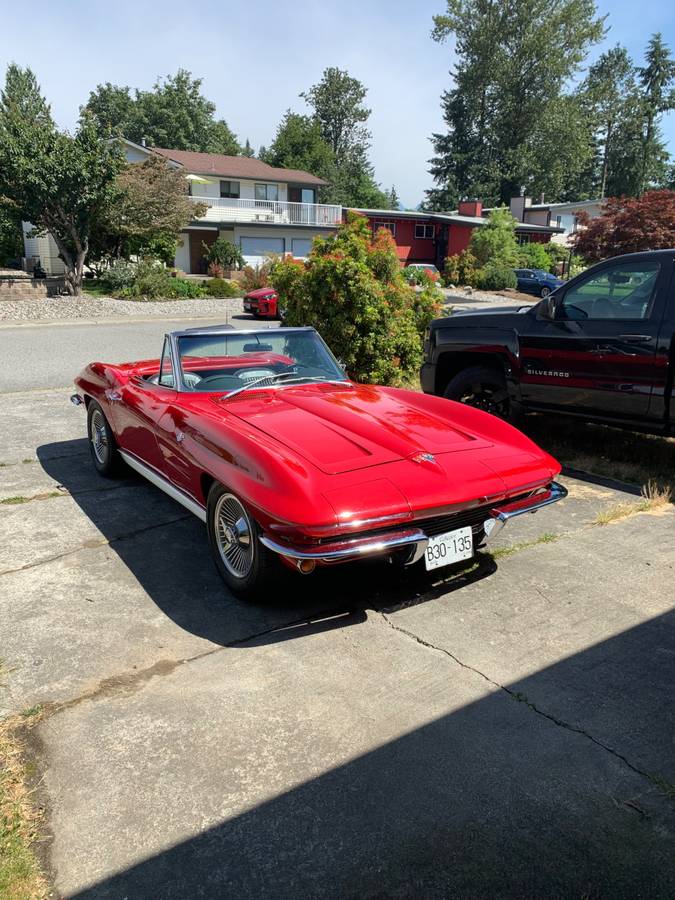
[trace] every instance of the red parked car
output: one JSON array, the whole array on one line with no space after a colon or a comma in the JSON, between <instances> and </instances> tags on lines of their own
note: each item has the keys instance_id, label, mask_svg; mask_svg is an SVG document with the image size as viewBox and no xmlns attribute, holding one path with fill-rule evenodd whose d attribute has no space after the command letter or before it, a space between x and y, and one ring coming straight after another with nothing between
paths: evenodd
<instances>
[{"instance_id":1,"label":"red parked car","mask_svg":"<svg viewBox=\"0 0 675 900\"><path fill-rule=\"evenodd\" d=\"M274 319L278 318L278 294L273 288L267 287L253 290L244 295L243 302L244 310L252 314L254 318L265 318Z\"/></svg>"},{"instance_id":2,"label":"red parked car","mask_svg":"<svg viewBox=\"0 0 675 900\"><path fill-rule=\"evenodd\" d=\"M427 571L468 559L512 517L536 510L565 496L566 490L554 481L561 468L556 461L508 423L476 409L423 393L353 383L345 374L316 331L308 327L238 331L226 326L167 333L160 359L121 364L91 363L77 378L73 402L85 405L92 460L100 475L113 476L123 461L205 521L215 563L228 588L243 597L256 594L280 562L306 575L323 566L374 556L397 557L404 565L423 560Z\"/></svg>"}]
</instances>

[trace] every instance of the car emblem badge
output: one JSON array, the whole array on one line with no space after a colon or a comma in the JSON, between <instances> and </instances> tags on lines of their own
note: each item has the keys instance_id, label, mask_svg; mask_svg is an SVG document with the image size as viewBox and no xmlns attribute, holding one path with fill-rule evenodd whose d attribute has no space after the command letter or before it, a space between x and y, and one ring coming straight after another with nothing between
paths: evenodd
<instances>
[{"instance_id":1,"label":"car emblem badge","mask_svg":"<svg viewBox=\"0 0 675 900\"><path fill-rule=\"evenodd\" d=\"M420 463L425 462L435 462L435 458L433 454L426 452L422 453L418 453L412 457L413 461Z\"/></svg>"}]
</instances>

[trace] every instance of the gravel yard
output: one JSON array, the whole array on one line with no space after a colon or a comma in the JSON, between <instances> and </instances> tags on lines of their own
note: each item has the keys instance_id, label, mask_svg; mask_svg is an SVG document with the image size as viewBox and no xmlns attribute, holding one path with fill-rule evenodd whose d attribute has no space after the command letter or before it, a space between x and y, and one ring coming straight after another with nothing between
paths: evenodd
<instances>
[{"instance_id":1,"label":"gravel yard","mask_svg":"<svg viewBox=\"0 0 675 900\"><path fill-rule=\"evenodd\" d=\"M226 317L243 312L241 298L220 299L206 298L144 302L111 298L93 297L85 294L79 297L64 296L24 300L0 300L0 321L10 322L64 320L84 320L138 317L166 319L180 317L186 318L222 316Z\"/></svg>"}]
</instances>

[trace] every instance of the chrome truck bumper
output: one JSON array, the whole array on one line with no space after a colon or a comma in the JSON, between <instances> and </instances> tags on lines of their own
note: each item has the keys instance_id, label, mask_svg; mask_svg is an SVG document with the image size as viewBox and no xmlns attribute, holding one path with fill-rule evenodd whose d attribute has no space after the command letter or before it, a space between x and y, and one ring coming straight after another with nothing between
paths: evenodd
<instances>
[{"instance_id":1,"label":"chrome truck bumper","mask_svg":"<svg viewBox=\"0 0 675 900\"><path fill-rule=\"evenodd\" d=\"M384 555L408 548L410 552L407 564L412 564L422 557L427 547L429 537L423 532L424 522L417 527L403 527L375 536L363 535L314 546L300 547L282 543L264 534L260 536L261 543L268 549L291 561L302 572L307 574L313 570L316 564L329 565L361 559L369 556ZM490 510L483 524L487 542L491 541L510 519L528 513L533 513L567 496L567 490L559 483L554 482L532 495L514 502L501 505Z\"/></svg>"}]
</instances>

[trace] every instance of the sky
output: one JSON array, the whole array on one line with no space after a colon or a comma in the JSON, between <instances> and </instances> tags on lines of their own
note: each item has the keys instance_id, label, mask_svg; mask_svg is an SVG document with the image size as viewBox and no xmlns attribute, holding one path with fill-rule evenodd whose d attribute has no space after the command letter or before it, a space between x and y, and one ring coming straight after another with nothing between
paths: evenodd
<instances>
[{"instance_id":1,"label":"sky","mask_svg":"<svg viewBox=\"0 0 675 900\"><path fill-rule=\"evenodd\" d=\"M368 89L367 104L373 110L368 124L372 134L371 157L379 183L387 189L394 184L404 206L415 207L431 184L427 162L432 153L429 136L443 127L439 96L453 84L449 73L454 61L452 42L440 45L431 40L432 16L444 10L445 0L342 0L335 2L296 0L288 5L271 0L241 2L202 0L198 5L170 0L154 3L126 0L33 0L29 11L15 0L0 0L0 74L10 61L33 68L60 127L73 129L81 106L97 83L109 82L149 90L158 77L185 67L203 80L203 93L217 105L217 116L225 119L243 143L247 137L255 148L270 144L284 110L307 111L298 95L319 80L325 67L337 65L362 81ZM658 0L618 0L598 2L599 13L608 15L609 34L588 56L591 63L603 49L622 42L638 63L651 33L660 30L675 54L675 4ZM664 122L664 132L675 157L675 116L671 113Z\"/></svg>"}]
</instances>

